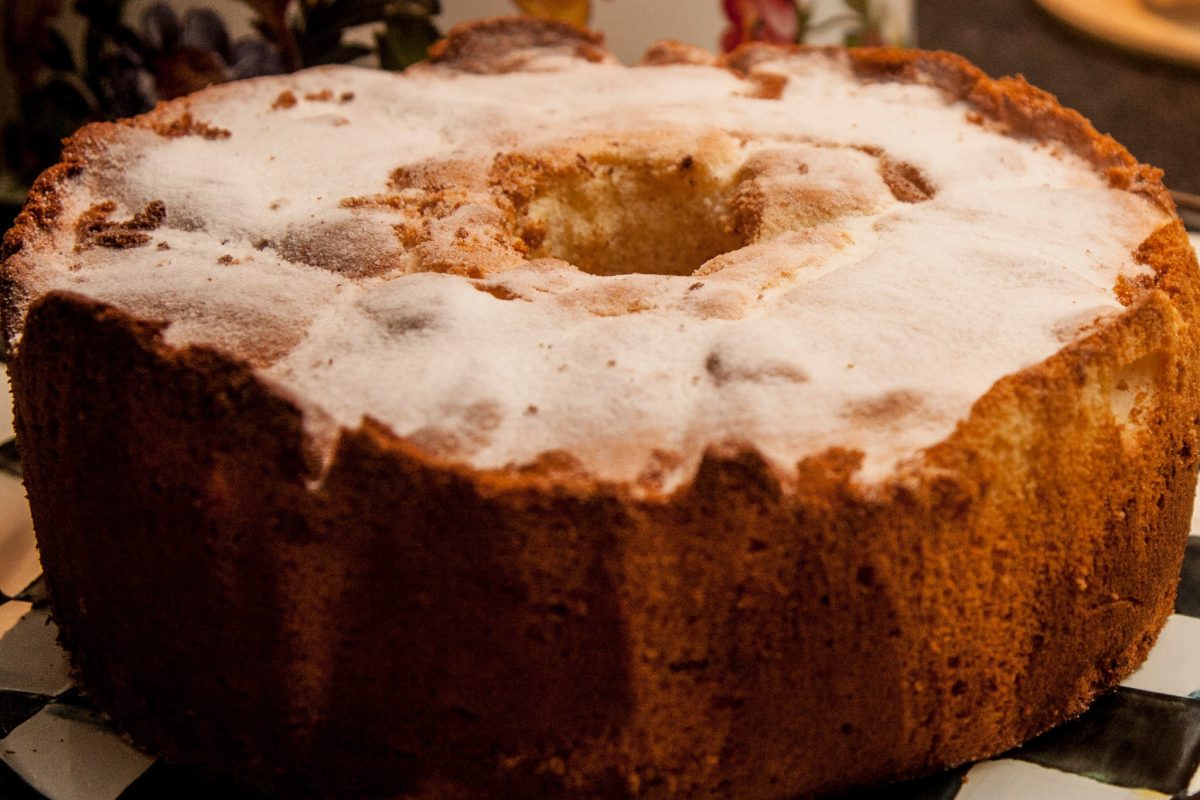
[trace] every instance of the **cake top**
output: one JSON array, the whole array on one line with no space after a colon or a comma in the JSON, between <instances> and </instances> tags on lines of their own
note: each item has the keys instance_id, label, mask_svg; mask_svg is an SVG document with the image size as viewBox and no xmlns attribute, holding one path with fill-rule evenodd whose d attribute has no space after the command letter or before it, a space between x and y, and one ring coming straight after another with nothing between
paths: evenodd
<instances>
[{"instance_id":1,"label":"cake top","mask_svg":"<svg viewBox=\"0 0 1200 800\"><path fill-rule=\"evenodd\" d=\"M755 446L786 478L800 459L837 446L863 454L857 481L879 482L944 438L997 379L1044 360L1122 309L1148 269L1132 256L1139 244L1174 216L1155 175L1050 98L1017 81L994 83L954 57L916 52L749 48L723 61L681 45L661 44L636 68L616 64L591 35L558 26L497 20L452 36L427 64L401 74L334 66L214 87L128 123L88 127L68 147L65 164L45 176L8 244L9 342L17 348L26 304L52 289L78 292L146 318L166 321L169 344L212 346L244 361L303 408L313 441L330 448L338 431L372 417L430 454L483 469L530 464L546 453L565 452L593 477L666 492L691 478L706 447L732 440Z\"/></svg>"}]
</instances>

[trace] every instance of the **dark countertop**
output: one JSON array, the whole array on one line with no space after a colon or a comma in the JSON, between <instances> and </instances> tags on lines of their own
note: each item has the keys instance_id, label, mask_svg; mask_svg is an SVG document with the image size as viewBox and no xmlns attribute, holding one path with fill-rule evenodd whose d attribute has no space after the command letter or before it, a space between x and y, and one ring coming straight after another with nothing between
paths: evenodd
<instances>
[{"instance_id":1,"label":"dark countertop","mask_svg":"<svg viewBox=\"0 0 1200 800\"><path fill-rule=\"evenodd\" d=\"M1030 82L1056 94L1063 103L1087 115L1099 130L1113 135L1143 161L1164 169L1169 188L1200 195L1200 70L1140 56L1092 38L1065 25L1028 0L916 0L917 43L924 48L949 50L961 53L992 75L1023 74Z\"/></svg>"}]
</instances>

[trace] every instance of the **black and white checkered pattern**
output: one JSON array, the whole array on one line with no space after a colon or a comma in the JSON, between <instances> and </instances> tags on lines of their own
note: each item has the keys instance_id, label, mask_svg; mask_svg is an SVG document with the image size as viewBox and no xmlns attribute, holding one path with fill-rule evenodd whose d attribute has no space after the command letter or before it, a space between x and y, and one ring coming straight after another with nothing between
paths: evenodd
<instances>
[{"instance_id":1,"label":"black and white checkered pattern","mask_svg":"<svg viewBox=\"0 0 1200 800\"><path fill-rule=\"evenodd\" d=\"M11 416L0 416L0 800L196 800L214 798L253 800L259 795L155 760L124 739L71 683L68 661L56 642L56 628L50 619L12 436ZM917 781L881 789L854 792L842 800L1027 800L1032 797L1059 800L1138 800L1161 798L1200 800L1200 536L1193 536L1188 543L1176 608L1145 665L1113 693L1098 700L1086 714L1001 757Z\"/></svg>"}]
</instances>

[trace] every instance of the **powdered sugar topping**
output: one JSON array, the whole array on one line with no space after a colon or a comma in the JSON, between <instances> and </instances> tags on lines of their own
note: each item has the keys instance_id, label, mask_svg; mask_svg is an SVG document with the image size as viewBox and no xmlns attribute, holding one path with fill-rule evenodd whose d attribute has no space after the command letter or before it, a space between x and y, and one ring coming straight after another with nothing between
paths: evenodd
<instances>
[{"instance_id":1,"label":"powdered sugar topping","mask_svg":"<svg viewBox=\"0 0 1200 800\"><path fill-rule=\"evenodd\" d=\"M192 98L189 112L230 136L164 136L127 127L68 193L69 219L112 200L111 220L128 220L157 200L167 215L138 247L81 246L75 228L63 228L48 245L21 256L24 281L35 293L63 287L170 323L168 342L212 345L244 358L309 410L314 435L329 438L328 423L352 428L369 415L431 452L484 469L525 464L550 451L566 451L596 477L666 491L689 479L707 446L732 439L751 443L786 474L799 459L837 445L864 453L860 481L876 481L946 436L996 379L1050 357L1083 326L1121 310L1113 284L1143 271L1130 254L1167 216L1143 197L1109 188L1091 164L1051 146L1011 138L969 121L969 110L926 85L862 82L836 57L817 53L782 57L767 68L786 79L779 97L755 96L754 82L706 65L627 68L615 64L555 61L553 70L493 76L424 69L402 76L348 68L327 68L224 87ZM659 198L643 208L629 193L652 191Z\"/></svg>"}]
</instances>

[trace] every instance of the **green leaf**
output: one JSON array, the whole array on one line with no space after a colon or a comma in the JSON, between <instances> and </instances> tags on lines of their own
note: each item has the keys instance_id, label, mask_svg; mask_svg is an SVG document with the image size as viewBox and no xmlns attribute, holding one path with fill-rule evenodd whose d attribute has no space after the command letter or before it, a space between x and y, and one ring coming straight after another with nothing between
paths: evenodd
<instances>
[{"instance_id":1,"label":"green leaf","mask_svg":"<svg viewBox=\"0 0 1200 800\"><path fill-rule=\"evenodd\" d=\"M314 59L308 65L315 66L324 64L347 63L372 52L372 47L356 43L338 43L333 47L315 55Z\"/></svg>"},{"instance_id":2,"label":"green leaf","mask_svg":"<svg viewBox=\"0 0 1200 800\"><path fill-rule=\"evenodd\" d=\"M801 44L807 41L812 20L812 9L809 3L798 0L795 4L795 9L797 20L797 26L796 43Z\"/></svg>"},{"instance_id":3,"label":"green leaf","mask_svg":"<svg viewBox=\"0 0 1200 800\"><path fill-rule=\"evenodd\" d=\"M84 43L85 64L84 79L93 95L98 98L102 97L103 53L104 37L96 26L89 25L86 32Z\"/></svg>"},{"instance_id":4,"label":"green leaf","mask_svg":"<svg viewBox=\"0 0 1200 800\"><path fill-rule=\"evenodd\" d=\"M125 4L124 0L78 0L75 4L75 12L89 20L95 25L105 29L116 26L122 18Z\"/></svg>"},{"instance_id":5,"label":"green leaf","mask_svg":"<svg viewBox=\"0 0 1200 800\"><path fill-rule=\"evenodd\" d=\"M329 24L340 29L382 21L387 15L389 6L393 0L337 0L328 7Z\"/></svg>"},{"instance_id":6,"label":"green leaf","mask_svg":"<svg viewBox=\"0 0 1200 800\"><path fill-rule=\"evenodd\" d=\"M397 15L388 17L384 30L376 34L377 49L381 66L386 69L397 71L424 60L429 46L440 38L440 33L434 24L427 18Z\"/></svg>"},{"instance_id":7,"label":"green leaf","mask_svg":"<svg viewBox=\"0 0 1200 800\"><path fill-rule=\"evenodd\" d=\"M61 140L72 133L80 126L94 117L91 100L77 83L62 77L56 77L39 86L21 99L21 122L8 127L4 133L5 164L22 180L28 182L59 159Z\"/></svg>"},{"instance_id":8,"label":"green leaf","mask_svg":"<svg viewBox=\"0 0 1200 800\"><path fill-rule=\"evenodd\" d=\"M115 25L111 30L106 31L105 36L114 43L122 45L139 54L145 60L149 60L148 44L141 36L139 32L124 24Z\"/></svg>"},{"instance_id":9,"label":"green leaf","mask_svg":"<svg viewBox=\"0 0 1200 800\"><path fill-rule=\"evenodd\" d=\"M851 10L860 15L865 17L870 14L870 0L843 0L844 4Z\"/></svg>"},{"instance_id":10,"label":"green leaf","mask_svg":"<svg viewBox=\"0 0 1200 800\"><path fill-rule=\"evenodd\" d=\"M57 31L48 27L45 32L45 46L40 55L46 66L53 70L67 72L75 72L76 68L75 63L70 47L62 35Z\"/></svg>"},{"instance_id":11,"label":"green leaf","mask_svg":"<svg viewBox=\"0 0 1200 800\"><path fill-rule=\"evenodd\" d=\"M341 42L342 30L322 21L321 17L323 13L314 10L311 16L307 14L302 27L293 27L293 35L300 53L301 62L305 66L311 66L321 63L331 63L324 59L326 54L338 47Z\"/></svg>"},{"instance_id":12,"label":"green leaf","mask_svg":"<svg viewBox=\"0 0 1200 800\"><path fill-rule=\"evenodd\" d=\"M270 42L275 41L276 32L272 24L261 17L256 17L249 22L253 29L264 39Z\"/></svg>"},{"instance_id":13,"label":"green leaf","mask_svg":"<svg viewBox=\"0 0 1200 800\"><path fill-rule=\"evenodd\" d=\"M37 88L22 105L23 115L32 128L41 131L51 131L59 134L58 138L70 134L92 114L92 107L87 97L74 82L63 78L53 78Z\"/></svg>"}]
</instances>

